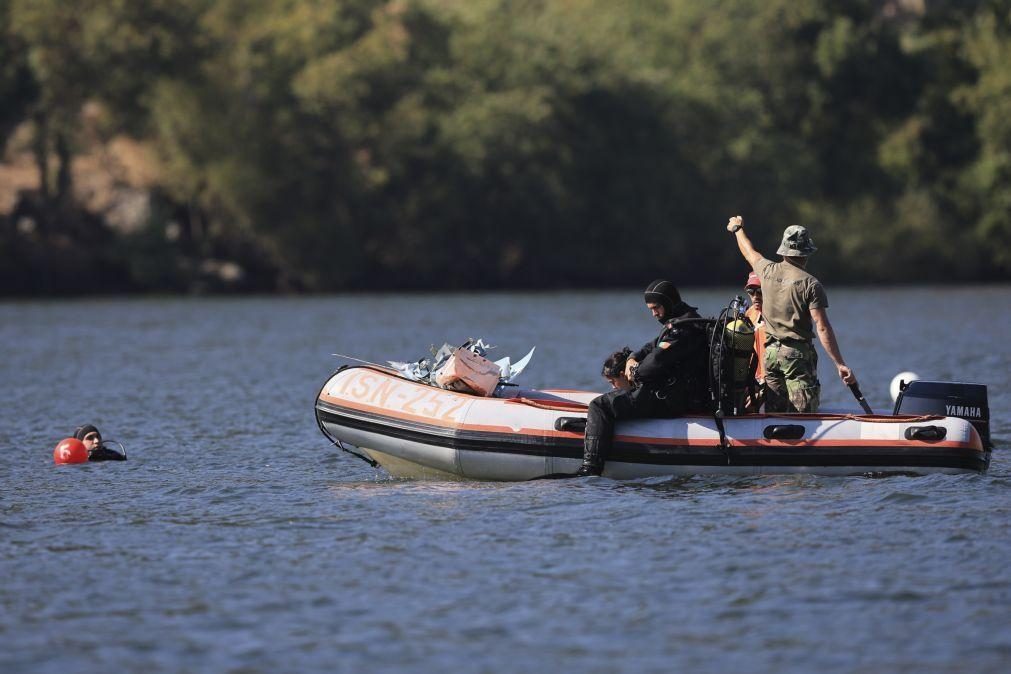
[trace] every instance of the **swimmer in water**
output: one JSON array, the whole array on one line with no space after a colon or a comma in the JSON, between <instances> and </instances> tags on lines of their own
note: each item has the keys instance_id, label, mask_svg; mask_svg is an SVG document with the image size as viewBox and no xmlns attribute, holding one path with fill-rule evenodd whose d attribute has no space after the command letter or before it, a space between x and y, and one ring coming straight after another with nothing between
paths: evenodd
<instances>
[{"instance_id":1,"label":"swimmer in water","mask_svg":"<svg viewBox=\"0 0 1011 674\"><path fill-rule=\"evenodd\" d=\"M127 459L125 454L103 445L102 437L100 432L94 425L88 424L77 428L74 433L74 438L81 441L85 446L88 452L88 461L122 461Z\"/></svg>"}]
</instances>

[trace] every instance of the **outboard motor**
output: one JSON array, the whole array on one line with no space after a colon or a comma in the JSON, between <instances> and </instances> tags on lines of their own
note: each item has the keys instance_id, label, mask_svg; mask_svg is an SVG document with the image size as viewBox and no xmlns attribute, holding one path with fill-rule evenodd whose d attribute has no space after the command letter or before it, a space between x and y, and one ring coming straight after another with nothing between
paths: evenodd
<instances>
[{"instance_id":1,"label":"outboard motor","mask_svg":"<svg viewBox=\"0 0 1011 674\"><path fill-rule=\"evenodd\" d=\"M982 384L947 382L933 382L916 380L901 386L895 405L893 414L903 414L920 415L926 414L962 418L970 422L976 429L986 450L992 449L990 437L988 399L986 386Z\"/></svg>"}]
</instances>

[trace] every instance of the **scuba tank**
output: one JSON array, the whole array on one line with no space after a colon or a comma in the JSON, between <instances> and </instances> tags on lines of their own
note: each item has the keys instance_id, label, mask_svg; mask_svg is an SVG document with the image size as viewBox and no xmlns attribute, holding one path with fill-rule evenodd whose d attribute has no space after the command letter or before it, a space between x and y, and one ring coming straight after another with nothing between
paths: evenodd
<instances>
[{"instance_id":1,"label":"scuba tank","mask_svg":"<svg viewBox=\"0 0 1011 674\"><path fill-rule=\"evenodd\" d=\"M727 342L727 350L726 355L730 357L731 386L733 398L733 413L736 415L745 413L749 396L753 399L755 376L757 365L756 355L754 350L755 328L747 318L741 317L728 322L724 326L724 337Z\"/></svg>"},{"instance_id":2,"label":"scuba tank","mask_svg":"<svg viewBox=\"0 0 1011 674\"><path fill-rule=\"evenodd\" d=\"M757 396L754 376L757 366L757 359L754 355L754 326L743 314L744 302L741 297L735 297L716 319L706 319L706 327L709 337L709 388L713 418L720 436L720 446L729 461L732 451L727 435L724 420L726 416L737 416L748 412L745 408L748 399L754 401Z\"/></svg>"},{"instance_id":3,"label":"scuba tank","mask_svg":"<svg viewBox=\"0 0 1011 674\"><path fill-rule=\"evenodd\" d=\"M754 351L754 326L743 314L743 299L736 296L713 323L710 334L710 388L714 405L721 414L737 416L746 412L746 401L755 399L755 372L757 368L757 358Z\"/></svg>"}]
</instances>

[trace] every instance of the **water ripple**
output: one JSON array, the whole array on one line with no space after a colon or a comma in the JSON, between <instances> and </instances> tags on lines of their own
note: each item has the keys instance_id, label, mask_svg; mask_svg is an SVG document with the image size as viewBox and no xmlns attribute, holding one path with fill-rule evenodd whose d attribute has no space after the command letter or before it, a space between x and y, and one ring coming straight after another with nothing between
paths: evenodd
<instances>
[{"instance_id":1,"label":"water ripple","mask_svg":"<svg viewBox=\"0 0 1011 674\"><path fill-rule=\"evenodd\" d=\"M399 481L329 446L315 427L311 399L334 363L329 353L345 350L369 359L408 357L459 332L492 337L504 353L526 352L536 334L539 357L525 384L598 387L599 360L616 345L645 342L653 331L633 293L499 296L464 295L453 299L454 324L433 320L444 300L429 296L197 300L94 301L0 305L0 334L17 352L0 364L2 410L0 481L0 670L7 672L538 671L638 672L815 671L1004 672L1011 650L1008 517L1011 513L1011 394L1007 371L968 357L958 367L966 379L990 382L994 438L1000 448L987 475L829 478L811 476L681 477L619 482L608 479L507 484ZM949 368L933 341L894 343L885 337L858 348L859 317L881 301L872 291L834 292L834 323L874 407L884 406L886 380L897 363L919 362L942 373ZM89 420L125 442L132 458L127 463L52 467L51 448L75 425ZM931 334L938 294L945 294L952 324L971 324L976 313L967 294L899 292L913 313L903 321L910 334ZM1008 355L998 330L959 335L958 352ZM826 405L848 405L848 391L823 375ZM713 309L724 294L693 292L692 300ZM67 384L54 396L53 382L67 382L67 371L100 391ZM600 306L614 310L608 321L598 322ZM497 315L525 317L503 324Z\"/></svg>"}]
</instances>

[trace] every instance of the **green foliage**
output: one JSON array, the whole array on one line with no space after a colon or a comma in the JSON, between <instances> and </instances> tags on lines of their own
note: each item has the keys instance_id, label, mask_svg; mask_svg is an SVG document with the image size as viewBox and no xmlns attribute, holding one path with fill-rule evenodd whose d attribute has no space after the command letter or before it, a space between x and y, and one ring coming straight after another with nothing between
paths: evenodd
<instances>
[{"instance_id":1,"label":"green foliage","mask_svg":"<svg viewBox=\"0 0 1011 674\"><path fill-rule=\"evenodd\" d=\"M0 0L0 139L6 138L10 131L28 115L31 107L38 95L37 85L29 70L27 49L25 43L12 24L11 9L12 0Z\"/></svg>"},{"instance_id":2,"label":"green foliage","mask_svg":"<svg viewBox=\"0 0 1011 674\"><path fill-rule=\"evenodd\" d=\"M980 150L971 169L960 180L963 188L975 196L979 204L975 233L980 243L991 249L992 263L1005 275L1011 274L1011 8L1005 2L1003 7L986 12L975 18L967 30L966 49L967 57L978 73L978 80L957 93L976 122Z\"/></svg>"},{"instance_id":3,"label":"green foliage","mask_svg":"<svg viewBox=\"0 0 1011 674\"><path fill-rule=\"evenodd\" d=\"M125 131L153 142L162 161L162 190L193 215L192 236L206 249L229 237L255 242L277 264L308 288L483 287L632 284L663 274L683 284L737 281L744 265L722 228L728 216L742 212L759 247L770 255L784 226L799 222L811 226L821 249L816 267L829 278L851 281L1008 278L1011 269L1011 3L1003 0L914 4L858 0L731 0L709 4L687 0L569 0L268 0L85 0L0 0L0 94L11 92L0 122L41 112L53 128L73 134L84 102L102 100L111 111L108 133Z\"/></svg>"}]
</instances>

